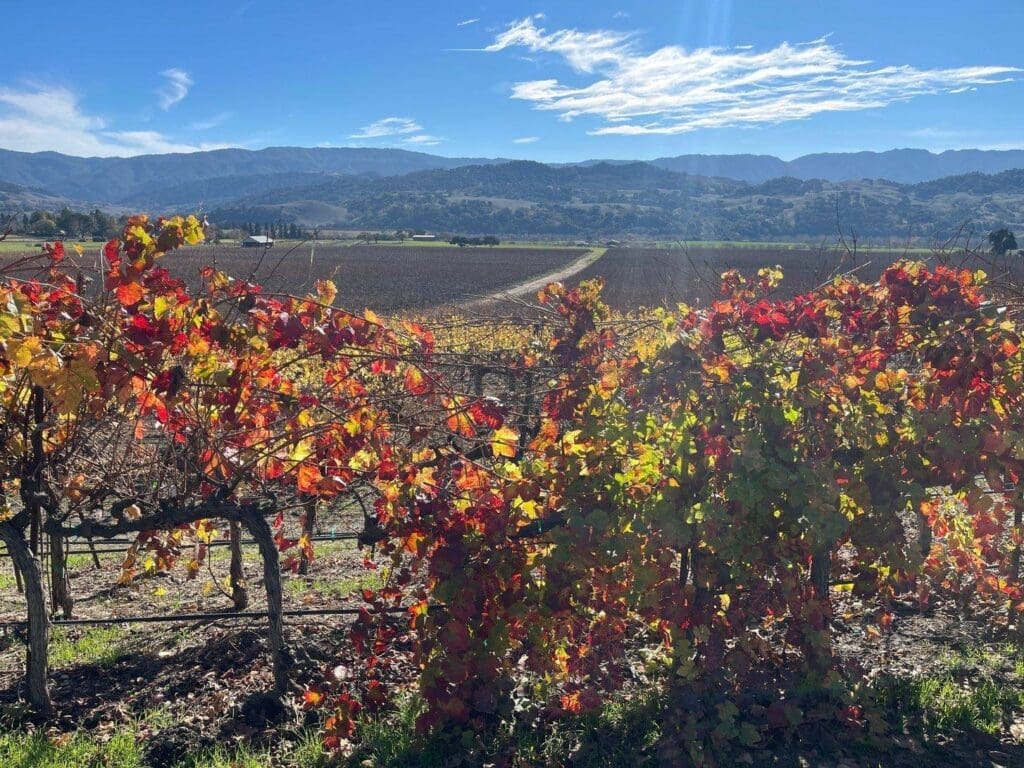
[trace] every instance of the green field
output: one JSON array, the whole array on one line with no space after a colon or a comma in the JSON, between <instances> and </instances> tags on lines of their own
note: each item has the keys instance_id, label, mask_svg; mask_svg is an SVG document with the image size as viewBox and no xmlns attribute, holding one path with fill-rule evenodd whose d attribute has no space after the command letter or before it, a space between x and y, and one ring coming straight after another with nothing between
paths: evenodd
<instances>
[{"instance_id":1,"label":"green field","mask_svg":"<svg viewBox=\"0 0 1024 768\"><path fill-rule=\"evenodd\" d=\"M40 238L7 237L7 239L0 241L0 254L5 253L30 253L38 251L42 243L49 241ZM75 241L69 239L65 241L65 246L70 250L72 246L76 244L81 246L85 251L92 251L100 249L104 243L85 241Z\"/></svg>"}]
</instances>

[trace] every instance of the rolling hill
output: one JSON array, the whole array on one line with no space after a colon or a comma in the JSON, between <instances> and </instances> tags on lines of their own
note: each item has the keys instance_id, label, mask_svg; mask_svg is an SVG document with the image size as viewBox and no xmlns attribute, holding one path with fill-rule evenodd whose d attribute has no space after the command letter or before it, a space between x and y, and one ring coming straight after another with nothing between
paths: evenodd
<instances>
[{"instance_id":1,"label":"rolling hill","mask_svg":"<svg viewBox=\"0 0 1024 768\"><path fill-rule=\"evenodd\" d=\"M1024 227L1024 169L992 175L970 174L912 185L873 180L837 182L783 178L753 184L727 179L674 173L644 163L579 165L556 168L536 163L519 161L499 165L462 167L381 178L336 177L310 186L268 191L211 210L211 219L223 223L282 221L349 229L420 229L469 233L587 237L629 234L650 237L682 237L711 240L738 239L822 238L853 231L862 237L944 239L965 224L984 231L1001 226Z\"/></svg>"},{"instance_id":2,"label":"rolling hill","mask_svg":"<svg viewBox=\"0 0 1024 768\"><path fill-rule=\"evenodd\" d=\"M106 208L113 211L145 210L157 213L202 209L217 223L280 222L351 229L417 228L468 233L582 237L629 234L706 239L829 238L841 230L873 238L944 238L964 224L981 228L1024 225L1023 151L963 151L935 154L920 150L809 155L790 161L757 155L681 156L644 162L614 160L559 164L479 158L449 158L397 149L333 148L274 148L254 151L237 149L126 158L82 158L50 153L23 153L0 150L0 211Z\"/></svg>"},{"instance_id":3,"label":"rolling hill","mask_svg":"<svg viewBox=\"0 0 1024 768\"><path fill-rule=\"evenodd\" d=\"M502 158L457 158L391 148L311 148L279 147L258 150L224 149L184 154L147 155L128 158L82 158L52 152L26 153L0 149L0 181L41 190L55 196L131 207L155 203L222 202L233 183L243 192L235 197L271 189L276 184L282 189L314 181L297 175L334 175L384 177L402 176L413 172L505 163ZM914 183L974 172L991 174L1024 166L1024 150L993 151L963 150L935 154L924 150L901 149L884 152L833 153L809 155L786 161L767 155L684 155L654 159L648 165L666 171L758 183L777 178L820 179L833 182L871 178L903 183ZM548 166L555 169L584 168L600 165L637 165L633 160L589 161Z\"/></svg>"}]
</instances>

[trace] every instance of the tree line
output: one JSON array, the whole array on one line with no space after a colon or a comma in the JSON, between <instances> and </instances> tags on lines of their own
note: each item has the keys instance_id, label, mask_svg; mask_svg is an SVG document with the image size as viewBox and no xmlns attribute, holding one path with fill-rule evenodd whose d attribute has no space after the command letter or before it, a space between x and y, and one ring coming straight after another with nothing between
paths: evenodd
<instances>
[{"instance_id":1,"label":"tree line","mask_svg":"<svg viewBox=\"0 0 1024 768\"><path fill-rule=\"evenodd\" d=\"M241 229L247 236L264 235L272 238L304 240L310 238L310 232L294 223L279 222L263 223L253 221L243 223L239 225L229 225L229 227Z\"/></svg>"},{"instance_id":2,"label":"tree line","mask_svg":"<svg viewBox=\"0 0 1024 768\"><path fill-rule=\"evenodd\" d=\"M43 238L57 238L63 236L74 239L95 238L105 240L116 235L124 225L127 217L117 217L96 209L89 213L77 212L66 207L57 213L41 210L37 210L30 213L0 215L0 222L14 234L35 236Z\"/></svg>"},{"instance_id":3,"label":"tree line","mask_svg":"<svg viewBox=\"0 0 1024 768\"><path fill-rule=\"evenodd\" d=\"M470 237L458 235L451 237L448 242L453 245L461 247L472 246L495 246L500 244L500 240L496 237L492 235L480 237Z\"/></svg>"}]
</instances>

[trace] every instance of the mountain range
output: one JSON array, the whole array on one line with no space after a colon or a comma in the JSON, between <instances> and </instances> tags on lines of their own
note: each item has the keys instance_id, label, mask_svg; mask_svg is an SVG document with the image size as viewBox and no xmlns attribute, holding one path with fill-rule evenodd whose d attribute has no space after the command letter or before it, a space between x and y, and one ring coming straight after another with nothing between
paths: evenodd
<instances>
[{"instance_id":1,"label":"mountain range","mask_svg":"<svg viewBox=\"0 0 1024 768\"><path fill-rule=\"evenodd\" d=\"M683 155L646 161L594 160L564 165L490 158L452 158L398 149L346 148L272 148L260 150L227 149L204 152L116 158L80 158L52 152L28 153L0 150L0 211L98 207L117 212L203 210L217 223L286 222L342 228L411 228L480 233L584 236L600 232L709 238L822 237L847 227L872 237L942 237L965 223L980 227L1021 225L1024 214L1024 150L959 150L936 154L922 150L814 154L786 161L768 155Z\"/></svg>"}]
</instances>

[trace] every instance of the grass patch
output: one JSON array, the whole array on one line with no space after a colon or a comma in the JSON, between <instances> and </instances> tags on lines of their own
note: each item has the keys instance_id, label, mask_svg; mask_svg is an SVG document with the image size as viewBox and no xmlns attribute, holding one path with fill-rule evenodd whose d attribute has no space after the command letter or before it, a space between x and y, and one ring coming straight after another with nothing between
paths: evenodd
<instances>
[{"instance_id":1,"label":"grass patch","mask_svg":"<svg viewBox=\"0 0 1024 768\"><path fill-rule=\"evenodd\" d=\"M290 578L285 581L285 591L291 595L302 595L312 591L325 597L344 598L361 589L378 589L383 585L382 578L378 572L370 572L360 576L345 576L337 578L320 578L298 577Z\"/></svg>"},{"instance_id":2,"label":"grass patch","mask_svg":"<svg viewBox=\"0 0 1024 768\"><path fill-rule=\"evenodd\" d=\"M1004 721L1014 712L1019 711L1023 703L1020 693L1005 688L989 680L973 685L962 684L952 677L930 677L910 680L888 680L883 701L904 721L903 725L910 727L919 718L925 730L946 733L971 730L993 735L1001 731Z\"/></svg>"},{"instance_id":3,"label":"grass patch","mask_svg":"<svg viewBox=\"0 0 1024 768\"><path fill-rule=\"evenodd\" d=\"M360 745L345 765L352 767L371 764L376 768L443 768L452 764L454 756L472 754L484 764L503 762L502 757L514 756L510 765L521 766L570 764L579 768L631 768L639 763L643 755L659 738L663 701L660 691L654 690L611 701L596 713L553 723L547 729L525 722L510 733L496 734L484 739L471 731L418 738L415 733L415 721L423 703L411 698L396 713L386 717L365 719L359 726Z\"/></svg>"},{"instance_id":4,"label":"grass patch","mask_svg":"<svg viewBox=\"0 0 1024 768\"><path fill-rule=\"evenodd\" d=\"M50 662L52 666L57 667L75 664L91 664L108 665L113 663L127 652L127 630L117 626L98 626L87 629L80 637L73 637L66 628L57 627L52 631L50 650Z\"/></svg>"},{"instance_id":5,"label":"grass patch","mask_svg":"<svg viewBox=\"0 0 1024 768\"><path fill-rule=\"evenodd\" d=\"M6 568L0 571L0 590L15 589L17 584L16 579L13 573L9 568Z\"/></svg>"},{"instance_id":6,"label":"grass patch","mask_svg":"<svg viewBox=\"0 0 1024 768\"><path fill-rule=\"evenodd\" d=\"M55 242L55 237L44 238L40 237L34 238L20 238L16 239L10 238L0 242L0 254L33 254L41 252L40 245L46 242ZM104 243L68 239L64 241L66 250L73 255L73 245L80 245L84 251L94 251L100 249Z\"/></svg>"},{"instance_id":7,"label":"grass patch","mask_svg":"<svg viewBox=\"0 0 1024 768\"><path fill-rule=\"evenodd\" d=\"M977 649L956 655L947 660L946 670L938 674L906 678L888 678L879 685L879 702L901 726L929 733L979 732L991 735L1002 733L1005 724L1012 722L1024 712L1024 687L1021 679L1024 675L1024 662L1013 648ZM1006 680L1006 673L1014 675L1018 680Z\"/></svg>"},{"instance_id":8,"label":"grass patch","mask_svg":"<svg viewBox=\"0 0 1024 768\"><path fill-rule=\"evenodd\" d=\"M86 733L77 733L53 738L41 733L24 734L10 733L0 734L0 766L7 768L143 768L147 766L144 748L145 741L137 732L138 725L121 727L108 739L101 741ZM330 763L329 757L321 748L319 738L313 730L302 731L296 742L281 755L274 757L269 751L256 749L244 745L232 748L220 747L189 756L175 763L174 768L323 768ZM141 721L151 726L160 727L160 723L148 717Z\"/></svg>"},{"instance_id":9,"label":"grass patch","mask_svg":"<svg viewBox=\"0 0 1024 768\"><path fill-rule=\"evenodd\" d=\"M114 768L140 768L144 765L140 748L133 732L126 729L116 732L106 743L100 743L84 734L78 734L52 739L42 734L0 734L0 764L6 768Z\"/></svg>"},{"instance_id":10,"label":"grass patch","mask_svg":"<svg viewBox=\"0 0 1024 768\"><path fill-rule=\"evenodd\" d=\"M91 569L96 566L91 553L76 553L67 555L66 565L69 571L78 571ZM124 553L110 552L101 552L97 553L99 559L102 567L111 566L118 566L124 561L124 556L127 551L127 546Z\"/></svg>"}]
</instances>

